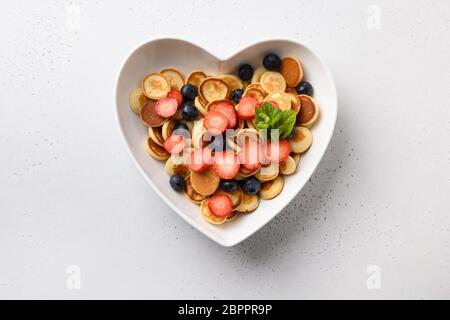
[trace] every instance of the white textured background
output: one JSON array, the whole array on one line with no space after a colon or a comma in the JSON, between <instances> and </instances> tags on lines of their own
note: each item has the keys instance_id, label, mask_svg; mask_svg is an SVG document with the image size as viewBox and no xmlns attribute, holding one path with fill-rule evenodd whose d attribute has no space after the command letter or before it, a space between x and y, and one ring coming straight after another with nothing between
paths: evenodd
<instances>
[{"instance_id":1,"label":"white textured background","mask_svg":"<svg viewBox=\"0 0 450 320\"><path fill-rule=\"evenodd\" d=\"M411 298L450 298L450 3L446 1L172 1L1 1L0 21L0 298ZM335 77L339 95L339 114L334 138L318 170L296 200L272 222L244 243L229 249L220 247L189 226L163 203L145 182L132 163L121 140L113 111L113 86L121 62L134 47L146 40L162 36L182 37L214 51L232 52L249 43L273 37L297 40L311 46L328 64ZM70 264L81 267L81 290L68 290L66 269ZM369 290L366 285L368 265L377 265L381 270L381 290ZM368 5L377 5L381 10L381 30L372 30L366 27Z\"/></svg>"}]
</instances>

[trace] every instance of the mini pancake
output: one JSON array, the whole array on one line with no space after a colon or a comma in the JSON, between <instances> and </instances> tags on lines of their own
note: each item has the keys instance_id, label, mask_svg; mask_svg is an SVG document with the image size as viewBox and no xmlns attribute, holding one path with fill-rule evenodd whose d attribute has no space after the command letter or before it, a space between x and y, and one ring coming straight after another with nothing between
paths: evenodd
<instances>
[{"instance_id":1,"label":"mini pancake","mask_svg":"<svg viewBox=\"0 0 450 320\"><path fill-rule=\"evenodd\" d=\"M212 195L217 189L219 187L220 179L211 167L208 167L205 171L201 172L192 172L190 178L192 185L193 189L198 193L202 195L207 196Z\"/></svg>"},{"instance_id":2,"label":"mini pancake","mask_svg":"<svg viewBox=\"0 0 450 320\"><path fill-rule=\"evenodd\" d=\"M185 184L184 195L192 202L196 204L201 204L207 197L200 194L195 191L190 180L190 179L189 175L186 179L185 177Z\"/></svg>"},{"instance_id":3,"label":"mini pancake","mask_svg":"<svg viewBox=\"0 0 450 320\"><path fill-rule=\"evenodd\" d=\"M237 145L241 147L245 142L245 141L249 139L253 141L259 141L259 132L257 129L249 128L244 128L246 129L238 130L235 134Z\"/></svg>"},{"instance_id":4,"label":"mini pancake","mask_svg":"<svg viewBox=\"0 0 450 320\"><path fill-rule=\"evenodd\" d=\"M301 107L300 111L297 115L296 125L304 126L309 128L313 126L317 119L319 114L319 108L317 102L311 97L307 95L298 95L301 102Z\"/></svg>"},{"instance_id":5,"label":"mini pancake","mask_svg":"<svg viewBox=\"0 0 450 320\"><path fill-rule=\"evenodd\" d=\"M303 70L300 62L297 58L289 56L282 59L281 63L280 72L282 74L286 81L287 86L291 87L295 87L299 84L303 77Z\"/></svg>"},{"instance_id":6,"label":"mini pancake","mask_svg":"<svg viewBox=\"0 0 450 320\"><path fill-rule=\"evenodd\" d=\"M233 204L233 210L234 210L239 207L243 199L244 193L242 189L238 187L239 188L231 192L227 192L220 188L214 193L217 194L223 194L229 196Z\"/></svg>"},{"instance_id":7,"label":"mini pancake","mask_svg":"<svg viewBox=\"0 0 450 320\"><path fill-rule=\"evenodd\" d=\"M254 72L253 76L251 80L251 83L256 83L260 82L262 75L268 70L263 67L261 66L262 67L258 67Z\"/></svg>"},{"instance_id":8,"label":"mini pancake","mask_svg":"<svg viewBox=\"0 0 450 320\"><path fill-rule=\"evenodd\" d=\"M282 111L288 110L292 109L291 108L292 101L291 98L288 94L283 91L276 91L269 94L265 97L264 101L268 102L269 101L273 101L277 103L279 107Z\"/></svg>"},{"instance_id":9,"label":"mini pancake","mask_svg":"<svg viewBox=\"0 0 450 320\"><path fill-rule=\"evenodd\" d=\"M227 217L220 217L216 216L211 212L209 208L208 201L210 199L205 199L202 203L201 201L200 209L202 216L206 221L212 224L219 225L225 223L227 219Z\"/></svg>"},{"instance_id":10,"label":"mini pancake","mask_svg":"<svg viewBox=\"0 0 450 320\"><path fill-rule=\"evenodd\" d=\"M164 123L161 130L164 141L168 139L172 134L176 125L177 125L177 121L173 119L170 119Z\"/></svg>"},{"instance_id":11,"label":"mini pancake","mask_svg":"<svg viewBox=\"0 0 450 320\"><path fill-rule=\"evenodd\" d=\"M160 73L165 76L168 80L171 86L171 88L180 91L182 86L184 85L184 77L182 73L179 70L171 68L168 68L161 70Z\"/></svg>"},{"instance_id":12,"label":"mini pancake","mask_svg":"<svg viewBox=\"0 0 450 320\"><path fill-rule=\"evenodd\" d=\"M281 73L274 71L266 71L262 76L260 81L261 85L263 88L267 93L271 93L276 91L280 91L284 92L286 89L286 82L284 78Z\"/></svg>"},{"instance_id":13,"label":"mini pancake","mask_svg":"<svg viewBox=\"0 0 450 320\"><path fill-rule=\"evenodd\" d=\"M291 155L293 158L295 162L296 166L297 167L298 167L300 162L301 156L300 154L296 153L291 153Z\"/></svg>"},{"instance_id":14,"label":"mini pancake","mask_svg":"<svg viewBox=\"0 0 450 320\"><path fill-rule=\"evenodd\" d=\"M291 93L297 95L298 93L297 94L297 89L294 87L287 87L286 90L287 93Z\"/></svg>"},{"instance_id":15,"label":"mini pancake","mask_svg":"<svg viewBox=\"0 0 450 320\"><path fill-rule=\"evenodd\" d=\"M308 150L312 143L313 139L312 133L309 129L305 127L298 126L293 129L295 130L294 134L292 138L288 140L291 147L291 151L295 153L302 153Z\"/></svg>"},{"instance_id":16,"label":"mini pancake","mask_svg":"<svg viewBox=\"0 0 450 320\"><path fill-rule=\"evenodd\" d=\"M252 83L248 86L247 86L245 90L249 90L255 88L260 90L264 92L264 95L267 95L267 91L266 93L265 91L259 82L254 82L256 83Z\"/></svg>"},{"instance_id":17,"label":"mini pancake","mask_svg":"<svg viewBox=\"0 0 450 320\"><path fill-rule=\"evenodd\" d=\"M295 160L292 156L289 156L287 160L284 161L279 164L279 169L280 173L285 175L289 175L293 174L296 170L297 166L297 164Z\"/></svg>"},{"instance_id":18,"label":"mini pancake","mask_svg":"<svg viewBox=\"0 0 450 320\"><path fill-rule=\"evenodd\" d=\"M157 144L163 147L164 143L164 139L165 140L162 135L162 127L149 127L148 129L149 137Z\"/></svg>"},{"instance_id":19,"label":"mini pancake","mask_svg":"<svg viewBox=\"0 0 450 320\"><path fill-rule=\"evenodd\" d=\"M147 97L151 99L156 100L163 98L165 98L171 89L170 83L165 76L159 73L153 73L146 76L142 82L141 87L142 90Z\"/></svg>"},{"instance_id":20,"label":"mini pancake","mask_svg":"<svg viewBox=\"0 0 450 320\"><path fill-rule=\"evenodd\" d=\"M210 110L210 108L221 103L226 103L232 106L234 106L234 105L231 100L225 99L221 99L223 100L219 100L213 101L207 104L205 108L206 112Z\"/></svg>"},{"instance_id":21,"label":"mini pancake","mask_svg":"<svg viewBox=\"0 0 450 320\"><path fill-rule=\"evenodd\" d=\"M145 96L145 95L141 88L136 88L130 93L129 100L131 110L136 114L139 115L144 105L148 102L149 98Z\"/></svg>"},{"instance_id":22,"label":"mini pancake","mask_svg":"<svg viewBox=\"0 0 450 320\"><path fill-rule=\"evenodd\" d=\"M235 210L236 212L243 213L248 213L253 211L257 209L259 205L260 201L258 195L252 195L245 193L243 193L243 198L241 203Z\"/></svg>"},{"instance_id":23,"label":"mini pancake","mask_svg":"<svg viewBox=\"0 0 450 320\"><path fill-rule=\"evenodd\" d=\"M165 172L169 175L177 174L181 175L185 179L190 176L191 172L190 171L183 163L183 161L181 157L172 156L166 161L165 166Z\"/></svg>"},{"instance_id":24,"label":"mini pancake","mask_svg":"<svg viewBox=\"0 0 450 320\"><path fill-rule=\"evenodd\" d=\"M239 175L244 178L246 178L254 175L261 169L259 168L255 170L251 171L247 169L242 166L241 167L239 171Z\"/></svg>"},{"instance_id":25,"label":"mini pancake","mask_svg":"<svg viewBox=\"0 0 450 320\"><path fill-rule=\"evenodd\" d=\"M272 199L276 197L282 192L284 185L284 181L283 176L279 175L274 179L273 180L262 183L261 188L259 194L262 199L268 200Z\"/></svg>"},{"instance_id":26,"label":"mini pancake","mask_svg":"<svg viewBox=\"0 0 450 320\"><path fill-rule=\"evenodd\" d=\"M229 216L227 216L226 221L226 223L232 222L233 221L238 217L239 213L235 211Z\"/></svg>"},{"instance_id":27,"label":"mini pancake","mask_svg":"<svg viewBox=\"0 0 450 320\"><path fill-rule=\"evenodd\" d=\"M194 101L194 103L197 108L202 115L203 115L207 112L206 109L206 105L204 105L202 99L201 100L200 96L197 96Z\"/></svg>"},{"instance_id":28,"label":"mini pancake","mask_svg":"<svg viewBox=\"0 0 450 320\"><path fill-rule=\"evenodd\" d=\"M254 87L250 88L247 88L244 93L243 96L249 96L255 98L258 102L259 103L263 102L266 95L265 91L261 89Z\"/></svg>"},{"instance_id":29,"label":"mini pancake","mask_svg":"<svg viewBox=\"0 0 450 320\"><path fill-rule=\"evenodd\" d=\"M149 100L143 107L141 111L140 116L141 119L147 126L152 127L157 127L161 126L165 123L166 119L158 115L155 110L156 105L156 101L154 100Z\"/></svg>"},{"instance_id":30,"label":"mini pancake","mask_svg":"<svg viewBox=\"0 0 450 320\"><path fill-rule=\"evenodd\" d=\"M222 100L227 98L230 92L230 90L224 80L217 78L210 77L204 79L200 84L199 89L199 93L202 98L209 103L210 102L218 100Z\"/></svg>"},{"instance_id":31,"label":"mini pancake","mask_svg":"<svg viewBox=\"0 0 450 320\"><path fill-rule=\"evenodd\" d=\"M241 89L243 88L243 84L241 80L237 77L234 75L230 74L226 74L219 77L226 83L230 90L230 92L236 89Z\"/></svg>"},{"instance_id":32,"label":"mini pancake","mask_svg":"<svg viewBox=\"0 0 450 320\"><path fill-rule=\"evenodd\" d=\"M201 82L206 78L207 78L207 74L204 72L200 70L194 70L196 71L192 71L187 77L186 80L186 84L192 84L196 87L198 88Z\"/></svg>"},{"instance_id":33,"label":"mini pancake","mask_svg":"<svg viewBox=\"0 0 450 320\"><path fill-rule=\"evenodd\" d=\"M271 163L270 165L266 166L262 166L260 170L254 175L259 181L264 182L269 181L274 179L278 176L279 172L279 164L275 163Z\"/></svg>"},{"instance_id":34,"label":"mini pancake","mask_svg":"<svg viewBox=\"0 0 450 320\"><path fill-rule=\"evenodd\" d=\"M291 110L295 112L297 115L299 112L301 107L301 103L300 99L297 94L290 93L286 93L290 96L291 100Z\"/></svg>"},{"instance_id":35,"label":"mini pancake","mask_svg":"<svg viewBox=\"0 0 450 320\"><path fill-rule=\"evenodd\" d=\"M170 153L168 153L165 149L154 142L151 138L147 138L145 145L148 152L152 157L158 160L164 161L168 159L170 157Z\"/></svg>"}]
</instances>

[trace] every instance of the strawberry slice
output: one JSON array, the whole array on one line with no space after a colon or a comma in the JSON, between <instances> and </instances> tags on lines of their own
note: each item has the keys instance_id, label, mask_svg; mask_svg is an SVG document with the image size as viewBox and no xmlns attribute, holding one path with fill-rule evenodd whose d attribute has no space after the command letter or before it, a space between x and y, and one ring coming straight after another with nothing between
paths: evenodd
<instances>
[{"instance_id":1,"label":"strawberry slice","mask_svg":"<svg viewBox=\"0 0 450 320\"><path fill-rule=\"evenodd\" d=\"M176 99L178 107L182 106L183 98L181 94L178 90L173 89L167 94L167 98L172 98Z\"/></svg>"},{"instance_id":2,"label":"strawberry slice","mask_svg":"<svg viewBox=\"0 0 450 320\"><path fill-rule=\"evenodd\" d=\"M164 118L169 118L173 116L177 112L178 108L178 104L176 99L172 98L162 98L157 101L155 107L155 112L160 116Z\"/></svg>"},{"instance_id":3,"label":"strawberry slice","mask_svg":"<svg viewBox=\"0 0 450 320\"><path fill-rule=\"evenodd\" d=\"M209 132L213 134L218 134L222 133L228 128L229 124L229 122L227 118L223 113L216 110L211 110L206 113L204 117L204 128Z\"/></svg>"},{"instance_id":4,"label":"strawberry slice","mask_svg":"<svg viewBox=\"0 0 450 320\"><path fill-rule=\"evenodd\" d=\"M270 162L277 163L282 162L288 159L291 152L291 148L289 143L287 139L283 139L276 142L268 142L266 146L266 156Z\"/></svg>"},{"instance_id":5,"label":"strawberry slice","mask_svg":"<svg viewBox=\"0 0 450 320\"><path fill-rule=\"evenodd\" d=\"M246 140L241 148L241 150L238 155L241 163L244 168L250 171L253 171L257 169L261 166L261 154L259 145L258 141L254 140Z\"/></svg>"},{"instance_id":6,"label":"strawberry slice","mask_svg":"<svg viewBox=\"0 0 450 320\"><path fill-rule=\"evenodd\" d=\"M246 119L253 119L255 116L255 108L258 104L258 100L252 97L248 96L246 96L241 99L238 105L237 110L237 111L239 118Z\"/></svg>"},{"instance_id":7,"label":"strawberry slice","mask_svg":"<svg viewBox=\"0 0 450 320\"><path fill-rule=\"evenodd\" d=\"M198 149L197 149L192 152L188 157L186 165L189 169L196 172L200 172L204 171L207 167L213 163L213 161L212 154L210 149L206 147Z\"/></svg>"},{"instance_id":8,"label":"strawberry slice","mask_svg":"<svg viewBox=\"0 0 450 320\"><path fill-rule=\"evenodd\" d=\"M182 152L186 144L186 142L184 136L180 135L171 135L164 143L164 147L166 151L172 154L178 154Z\"/></svg>"},{"instance_id":9,"label":"strawberry slice","mask_svg":"<svg viewBox=\"0 0 450 320\"><path fill-rule=\"evenodd\" d=\"M214 158L214 164L213 169L218 176L223 179L227 180L232 179L236 176L239 171L240 167L239 159L237 157L234 153L230 151L218 152L216 150Z\"/></svg>"},{"instance_id":10,"label":"strawberry slice","mask_svg":"<svg viewBox=\"0 0 450 320\"><path fill-rule=\"evenodd\" d=\"M210 111L214 110L220 112L227 118L229 123L228 126L230 129L235 127L237 123L237 116L235 107L230 103L226 102L221 102L223 103L213 104L209 110Z\"/></svg>"},{"instance_id":11,"label":"strawberry slice","mask_svg":"<svg viewBox=\"0 0 450 320\"><path fill-rule=\"evenodd\" d=\"M221 218L229 216L232 212L233 208L233 203L231 199L228 195L223 194L219 194L212 197L208 200L208 206L212 214L216 216Z\"/></svg>"}]
</instances>

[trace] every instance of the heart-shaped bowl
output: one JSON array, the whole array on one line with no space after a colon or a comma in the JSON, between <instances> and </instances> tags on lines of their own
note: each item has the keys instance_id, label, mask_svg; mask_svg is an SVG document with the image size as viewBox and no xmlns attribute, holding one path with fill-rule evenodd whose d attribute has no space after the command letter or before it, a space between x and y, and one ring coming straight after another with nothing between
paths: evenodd
<instances>
[{"instance_id":1,"label":"heart-shaped bowl","mask_svg":"<svg viewBox=\"0 0 450 320\"><path fill-rule=\"evenodd\" d=\"M116 88L116 111L119 125L128 150L139 170L158 195L176 212L194 227L207 236L221 245L229 247L237 244L253 234L272 219L292 201L306 183L318 165L327 148L333 133L337 115L337 94L332 76L327 67L315 53L304 45L289 40L272 40L261 42L248 46L230 57L215 55L196 45L184 40L164 38L150 41L136 48L125 61L118 76ZM164 163L158 161L149 156L144 145L148 135L148 129L129 108L129 95L132 90L140 85L141 80L150 72L156 72L167 67L177 68L186 74L192 70L200 69L212 74L236 73L237 66L245 62L257 66L261 65L262 57L269 52L274 52L282 57L290 55L298 58L302 63L306 80L314 85L314 96L320 107L320 119L312 130L314 140L312 146L301 159L299 168L295 174L286 177L283 192L276 198L269 201L262 200L258 209L253 213L241 215L233 222L218 226L209 224L202 217L198 206L192 203L182 194L174 192L170 187L168 177L164 170Z\"/></svg>"}]
</instances>

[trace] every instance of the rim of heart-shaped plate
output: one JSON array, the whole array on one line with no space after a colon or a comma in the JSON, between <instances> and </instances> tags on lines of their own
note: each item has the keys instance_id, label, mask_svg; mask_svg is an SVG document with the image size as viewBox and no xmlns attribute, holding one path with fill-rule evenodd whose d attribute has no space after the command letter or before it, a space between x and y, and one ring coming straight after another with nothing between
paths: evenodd
<instances>
[{"instance_id":1,"label":"rim of heart-shaped plate","mask_svg":"<svg viewBox=\"0 0 450 320\"><path fill-rule=\"evenodd\" d=\"M119 80L126 64L133 55L142 48L154 42L163 41L180 41L203 50L216 59L220 65L225 62L234 58L251 47L269 42L285 42L303 47L313 55L322 66L327 77L330 79L332 88L330 93L335 105L332 121L332 127L327 136L325 147L320 153L319 161L313 164L313 168L305 181L309 180L312 175L316 170L323 157L328 147L334 132L337 118L338 108L338 102L337 91L334 79L328 67L322 59L310 48L302 43L292 40L279 38L256 41L233 53L227 57L220 57L213 52L202 47L188 40L172 37L162 37L146 41L138 45L126 56L121 64L115 80L114 100L116 123L118 124L122 139L128 153L137 169L152 188L165 203L188 223L193 227L214 241L225 247L232 247L245 240L257 232L281 212L300 192L305 187L306 183L300 188L277 210L266 220L261 221L254 229L242 238L231 241L227 241L224 239L218 239L214 233L207 229L200 228L200 226L192 221L159 190L138 162L130 147L125 135L125 130L119 114L118 93Z\"/></svg>"}]
</instances>

